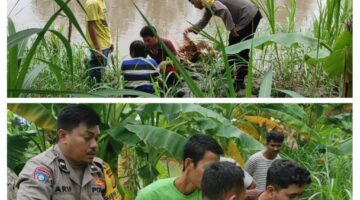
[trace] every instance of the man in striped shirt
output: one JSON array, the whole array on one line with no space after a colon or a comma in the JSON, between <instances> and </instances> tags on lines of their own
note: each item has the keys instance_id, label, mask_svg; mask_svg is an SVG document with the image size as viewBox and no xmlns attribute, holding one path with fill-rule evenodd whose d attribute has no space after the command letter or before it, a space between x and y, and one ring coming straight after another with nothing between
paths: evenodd
<instances>
[{"instance_id":1,"label":"man in striped shirt","mask_svg":"<svg viewBox=\"0 0 360 200\"><path fill-rule=\"evenodd\" d=\"M273 132L268 133L266 137L266 149L257 153L256 153L249 158L245 165L245 169L254 179L256 183L256 189L262 190L263 191L265 190L266 182L266 178L267 172L272 163L277 159L278 159L282 158L278 155L281 149L284 138L283 134L280 133L275 131L271 131Z\"/></svg>"},{"instance_id":2,"label":"man in striped shirt","mask_svg":"<svg viewBox=\"0 0 360 200\"><path fill-rule=\"evenodd\" d=\"M125 89L132 89L144 92L150 93L154 93L153 83L159 74L159 72L156 61L153 59L146 59L147 53L144 43L140 40L136 40L131 43L130 48L130 54L133 59L124 60L122 63L121 68L125 81Z\"/></svg>"}]
</instances>

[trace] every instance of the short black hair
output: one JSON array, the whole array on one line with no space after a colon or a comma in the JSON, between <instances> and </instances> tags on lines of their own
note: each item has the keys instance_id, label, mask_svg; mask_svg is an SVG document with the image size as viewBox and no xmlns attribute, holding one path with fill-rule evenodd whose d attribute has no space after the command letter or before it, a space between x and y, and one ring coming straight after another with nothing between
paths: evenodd
<instances>
[{"instance_id":1,"label":"short black hair","mask_svg":"<svg viewBox=\"0 0 360 200\"><path fill-rule=\"evenodd\" d=\"M284 140L284 136L283 134L276 131L272 131L266 134L266 141L268 142L272 141L282 143Z\"/></svg>"},{"instance_id":2,"label":"short black hair","mask_svg":"<svg viewBox=\"0 0 360 200\"><path fill-rule=\"evenodd\" d=\"M157 32L154 26L145 26L141 29L140 34L140 35L142 38L150 36L148 37L154 37ZM155 33L151 30L153 29L155 32Z\"/></svg>"},{"instance_id":3,"label":"short black hair","mask_svg":"<svg viewBox=\"0 0 360 200\"><path fill-rule=\"evenodd\" d=\"M190 158L194 164L194 166L196 166L198 162L202 159L207 150L213 153L218 155L222 155L224 153L223 150L216 140L210 136L205 134L197 134L192 136L191 136L187 142L184 149L183 160L187 159L185 158Z\"/></svg>"},{"instance_id":4,"label":"short black hair","mask_svg":"<svg viewBox=\"0 0 360 200\"><path fill-rule=\"evenodd\" d=\"M284 159L276 159L269 168L267 172L266 182L266 186L272 185L273 186L277 189L283 189L287 188L290 184L295 184L299 186L303 186L307 184L310 184L311 182L310 172L306 169L301 167L293 161L288 160Z\"/></svg>"},{"instance_id":5,"label":"short black hair","mask_svg":"<svg viewBox=\"0 0 360 200\"><path fill-rule=\"evenodd\" d=\"M144 42L140 40L137 40L133 41L130 45L130 53L131 57L141 57L146 58L148 54L145 46Z\"/></svg>"},{"instance_id":6,"label":"short black hair","mask_svg":"<svg viewBox=\"0 0 360 200\"><path fill-rule=\"evenodd\" d=\"M93 109L88 106L81 104L69 104L71 105L67 105L60 110L57 116L57 130L62 129L69 131L70 131L79 126L80 123L84 123L89 127L93 126L100 125L101 121L100 117L99 116Z\"/></svg>"},{"instance_id":7,"label":"short black hair","mask_svg":"<svg viewBox=\"0 0 360 200\"><path fill-rule=\"evenodd\" d=\"M205 169L203 177L201 183L201 187L203 198L205 197L210 200L219 200L223 198L229 192L233 190L237 192L245 191L244 180L244 171L240 167L233 163L226 161L220 161L222 162L217 162L209 166Z\"/></svg>"}]
</instances>

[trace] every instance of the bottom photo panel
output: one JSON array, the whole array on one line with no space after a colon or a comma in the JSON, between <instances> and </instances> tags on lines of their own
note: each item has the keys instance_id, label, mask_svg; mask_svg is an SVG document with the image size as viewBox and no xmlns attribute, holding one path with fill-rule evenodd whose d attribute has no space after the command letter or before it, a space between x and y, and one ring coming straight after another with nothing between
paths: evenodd
<instances>
[{"instance_id":1,"label":"bottom photo panel","mask_svg":"<svg viewBox=\"0 0 360 200\"><path fill-rule=\"evenodd\" d=\"M352 200L352 192L353 177L352 172L353 158L352 154L353 122L352 104L189 104L7 104L7 199L98 200L228 200L288 200L292 199L321 200Z\"/></svg>"}]
</instances>

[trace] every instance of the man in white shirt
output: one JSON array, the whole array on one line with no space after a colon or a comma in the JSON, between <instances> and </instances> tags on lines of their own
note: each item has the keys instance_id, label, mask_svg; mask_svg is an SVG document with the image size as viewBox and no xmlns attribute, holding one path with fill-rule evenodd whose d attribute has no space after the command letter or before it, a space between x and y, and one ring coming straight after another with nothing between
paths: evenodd
<instances>
[{"instance_id":1,"label":"man in white shirt","mask_svg":"<svg viewBox=\"0 0 360 200\"><path fill-rule=\"evenodd\" d=\"M265 189L267 172L272 163L277 159L278 159L282 158L278 155L281 149L283 141L284 141L284 135L278 132L273 131L269 133L268 133L266 137L266 149L262 151L256 153L251 156L248 160L245 165L245 171L246 171L254 178L256 185L256 189L258 189L264 191Z\"/></svg>"}]
</instances>

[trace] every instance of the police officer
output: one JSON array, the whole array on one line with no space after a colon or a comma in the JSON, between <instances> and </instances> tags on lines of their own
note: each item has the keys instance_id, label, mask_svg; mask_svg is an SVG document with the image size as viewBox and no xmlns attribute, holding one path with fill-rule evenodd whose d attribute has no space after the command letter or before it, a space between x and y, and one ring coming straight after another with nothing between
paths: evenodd
<instances>
[{"instance_id":1,"label":"police officer","mask_svg":"<svg viewBox=\"0 0 360 200\"><path fill-rule=\"evenodd\" d=\"M57 119L57 144L44 152L36 156L28 161L19 176L17 183L18 190L17 197L18 200L36 199L46 200L50 199L55 200L63 199L70 200L104 200L102 199L117 200L121 198L117 190L114 177L108 165L99 158L95 157L97 146L97 142L100 132L99 126L100 122L100 118L94 110L84 105L70 105L63 108L59 113Z\"/></svg>"}]
</instances>

